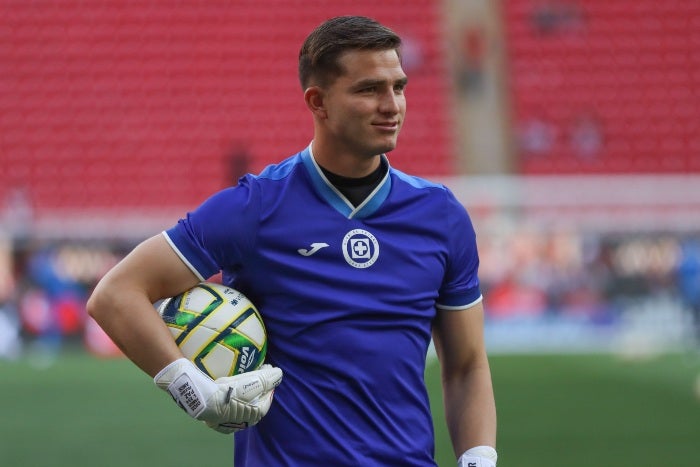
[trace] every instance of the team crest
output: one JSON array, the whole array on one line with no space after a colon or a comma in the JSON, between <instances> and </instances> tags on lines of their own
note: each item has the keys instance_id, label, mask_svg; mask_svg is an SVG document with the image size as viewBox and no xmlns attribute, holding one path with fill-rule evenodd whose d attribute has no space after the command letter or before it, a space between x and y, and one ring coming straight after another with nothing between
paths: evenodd
<instances>
[{"instance_id":1,"label":"team crest","mask_svg":"<svg viewBox=\"0 0 700 467\"><path fill-rule=\"evenodd\" d=\"M379 255L379 245L376 238L372 234L365 230L361 229L354 229L347 233L343 240L342 245L344 257L347 263L353 267L361 269L369 267L376 262Z\"/></svg>"}]
</instances>

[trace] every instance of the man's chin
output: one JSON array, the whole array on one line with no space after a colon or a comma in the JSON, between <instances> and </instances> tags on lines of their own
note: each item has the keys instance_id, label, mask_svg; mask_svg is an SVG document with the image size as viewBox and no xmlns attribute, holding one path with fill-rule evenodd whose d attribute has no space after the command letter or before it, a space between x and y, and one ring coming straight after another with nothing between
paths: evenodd
<instances>
[{"instance_id":1,"label":"man's chin","mask_svg":"<svg viewBox=\"0 0 700 467\"><path fill-rule=\"evenodd\" d=\"M394 142L385 144L377 147L377 154L381 154L388 153L392 151L396 148L397 145L395 141Z\"/></svg>"}]
</instances>

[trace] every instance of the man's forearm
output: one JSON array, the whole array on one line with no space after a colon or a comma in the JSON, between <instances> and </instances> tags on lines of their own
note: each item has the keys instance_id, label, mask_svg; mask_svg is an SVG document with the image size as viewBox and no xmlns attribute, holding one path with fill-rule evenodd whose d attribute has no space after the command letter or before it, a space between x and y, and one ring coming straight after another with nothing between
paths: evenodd
<instances>
[{"instance_id":1,"label":"man's forearm","mask_svg":"<svg viewBox=\"0 0 700 467\"><path fill-rule=\"evenodd\" d=\"M459 377L447 379L443 382L444 402L447 425L456 456L460 456L467 450L476 446L491 446L495 448L496 440L496 411L490 371L487 363L477 367Z\"/></svg>"}]
</instances>

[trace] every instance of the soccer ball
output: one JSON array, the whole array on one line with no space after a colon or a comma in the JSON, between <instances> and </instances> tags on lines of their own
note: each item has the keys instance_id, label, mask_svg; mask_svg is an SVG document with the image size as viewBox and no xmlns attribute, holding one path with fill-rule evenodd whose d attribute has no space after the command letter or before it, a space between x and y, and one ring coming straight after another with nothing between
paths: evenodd
<instances>
[{"instance_id":1,"label":"soccer ball","mask_svg":"<svg viewBox=\"0 0 700 467\"><path fill-rule=\"evenodd\" d=\"M158 307L158 311L173 335L184 356L196 364L198 368L213 379L239 374L257 369L263 364L267 349L267 335L261 315L251 301L242 293L229 287L210 282L203 282L177 296L165 299Z\"/></svg>"}]
</instances>

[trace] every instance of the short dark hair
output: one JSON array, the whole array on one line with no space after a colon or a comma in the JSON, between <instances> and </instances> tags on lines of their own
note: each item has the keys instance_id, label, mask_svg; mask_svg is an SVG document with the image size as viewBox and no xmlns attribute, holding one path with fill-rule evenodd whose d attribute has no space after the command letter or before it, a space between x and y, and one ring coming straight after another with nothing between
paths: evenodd
<instances>
[{"instance_id":1,"label":"short dark hair","mask_svg":"<svg viewBox=\"0 0 700 467\"><path fill-rule=\"evenodd\" d=\"M400 53L401 38L393 31L370 18L362 16L339 16L328 20L321 24L309 34L302 46L299 55L298 73L302 89L306 89L310 85L328 86L344 71L338 62L339 57L345 52L351 50L395 50Z\"/></svg>"}]
</instances>

